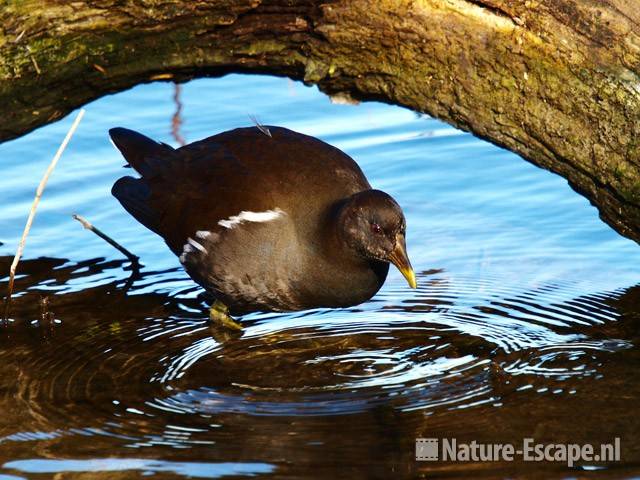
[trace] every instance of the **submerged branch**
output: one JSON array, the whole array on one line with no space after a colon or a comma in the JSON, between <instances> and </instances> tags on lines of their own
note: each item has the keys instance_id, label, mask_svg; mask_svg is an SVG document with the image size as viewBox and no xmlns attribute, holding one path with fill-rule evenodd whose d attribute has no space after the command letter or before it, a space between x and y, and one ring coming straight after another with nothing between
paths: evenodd
<instances>
[{"instance_id":1,"label":"submerged branch","mask_svg":"<svg viewBox=\"0 0 640 480\"><path fill-rule=\"evenodd\" d=\"M109 236L96 227L83 217L74 213L72 217L80 223L85 229L89 230L119 251L130 261L133 274L132 277L139 277L140 269L139 257L132 253Z\"/></svg>"}]
</instances>

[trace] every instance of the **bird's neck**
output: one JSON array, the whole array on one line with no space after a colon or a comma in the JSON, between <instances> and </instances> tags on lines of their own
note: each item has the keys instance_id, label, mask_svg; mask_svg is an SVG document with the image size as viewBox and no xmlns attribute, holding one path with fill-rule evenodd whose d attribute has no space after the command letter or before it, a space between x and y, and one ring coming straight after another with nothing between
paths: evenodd
<instances>
[{"instance_id":1,"label":"bird's neck","mask_svg":"<svg viewBox=\"0 0 640 480\"><path fill-rule=\"evenodd\" d=\"M326 240L322 248L323 254L329 262L339 266L355 266L360 267L369 266L373 263L382 263L368 259L355 250L349 243L344 232L344 224L342 215L345 209L348 205L348 199L336 202L329 210L324 220L321 224L326 233L320 236Z\"/></svg>"}]
</instances>

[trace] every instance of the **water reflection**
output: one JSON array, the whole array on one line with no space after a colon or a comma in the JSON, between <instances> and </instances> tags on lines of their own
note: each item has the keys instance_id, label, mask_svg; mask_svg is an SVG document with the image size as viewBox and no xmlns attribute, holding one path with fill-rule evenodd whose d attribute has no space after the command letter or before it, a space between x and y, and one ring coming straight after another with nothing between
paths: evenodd
<instances>
[{"instance_id":1,"label":"water reflection","mask_svg":"<svg viewBox=\"0 0 640 480\"><path fill-rule=\"evenodd\" d=\"M170 462L154 460L130 458L126 459L99 458L87 460L45 460L37 459L13 461L5 464L5 468L27 473L89 472L95 473L140 471L146 476L163 472L169 472L191 478L219 478L242 475L253 476L265 473L271 473L274 469L270 464L248 463L241 464L225 463Z\"/></svg>"},{"instance_id":2,"label":"water reflection","mask_svg":"<svg viewBox=\"0 0 640 480\"><path fill-rule=\"evenodd\" d=\"M23 262L13 314L16 321L0 333L0 408L6 413L0 420L0 459L26 458L4 464L5 473L69 471L120 470L123 464L139 470L198 476L183 459L224 462L234 458L243 464L235 474L262 474L243 463L249 460L267 465L295 450L296 464L276 462L279 470L294 474L332 454L339 455L327 469L360 464L376 472L393 466L408 474L420 468L448 471L462 466L416 464L412 458L415 436L450 437L516 442L526 435L555 442L608 442L611 430L623 438L623 458L634 455L640 421L625 414L635 409L640 383L627 381L637 373L640 311L640 287L573 297L571 284L541 285L532 290L500 289L489 281L450 277L443 269L422 272L414 298L395 303L393 290L358 308L330 311L319 310L288 315L258 314L247 316L243 335L221 341L207 324L205 299L179 271L148 272L126 292L123 287L127 279L122 262L98 260L83 262L47 258ZM166 459L183 463L149 464L143 459L110 462L27 460L35 457L95 456L100 450L131 459L131 449L156 458L160 449ZM60 323L42 324L38 298L48 294L52 316ZM182 285L169 293L145 292L150 281ZM341 431L346 428L364 443L346 443ZM509 465L492 465L491 474L499 475ZM558 420L567 416L581 418L580 424ZM618 424L603 431L597 422ZM12 259L0 258L0 269ZM189 457L179 453L188 447Z\"/></svg>"}]
</instances>

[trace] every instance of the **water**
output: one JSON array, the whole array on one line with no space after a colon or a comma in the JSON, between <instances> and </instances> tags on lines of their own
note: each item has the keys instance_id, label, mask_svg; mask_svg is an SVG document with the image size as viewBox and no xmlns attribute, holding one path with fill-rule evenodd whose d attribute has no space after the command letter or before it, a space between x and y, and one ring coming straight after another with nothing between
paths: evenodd
<instances>
[{"instance_id":1,"label":"water","mask_svg":"<svg viewBox=\"0 0 640 480\"><path fill-rule=\"evenodd\" d=\"M569 188L563 179L534 167L514 155L428 117L383 104L333 105L319 91L285 79L235 75L195 81L184 86L181 135L189 141L250 123L248 116L323 138L357 159L373 185L393 195L403 207L408 221L408 249L420 286L413 292L394 269L380 293L365 304L347 309L247 315L242 337L225 336L207 325L206 300L161 240L135 222L109 194L111 184L124 173L122 160L105 135L109 127L125 126L175 145L169 127L176 108L172 84L149 84L93 102L47 188L19 268L12 324L0 334L0 478L123 478L206 478L275 476L279 478L406 478L424 475L499 478L516 474L546 478L572 478L595 475L613 478L640 476L639 357L640 289L637 285L640 248L603 225L588 202ZM7 272L39 179L72 120L68 118L1 146L2 181L0 185L0 269ZM526 436L543 443L608 443L620 437L622 462L581 462L571 469L562 463L415 462L415 437L442 438L519 445ZM120 254L71 219L71 213L81 214L143 258L142 278L129 282L130 271ZM48 297L53 319L41 314L40 297Z\"/></svg>"}]
</instances>

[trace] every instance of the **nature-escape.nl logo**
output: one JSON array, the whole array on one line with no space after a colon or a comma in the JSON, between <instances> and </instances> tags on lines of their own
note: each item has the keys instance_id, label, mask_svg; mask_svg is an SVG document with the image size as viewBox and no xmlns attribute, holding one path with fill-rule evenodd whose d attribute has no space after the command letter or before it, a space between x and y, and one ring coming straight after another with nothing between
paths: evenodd
<instances>
[{"instance_id":1,"label":"nature-escape.nl logo","mask_svg":"<svg viewBox=\"0 0 640 480\"><path fill-rule=\"evenodd\" d=\"M620 438L616 437L611 443L599 444L547 444L537 443L531 438L524 438L520 445L508 443L502 444L491 444L479 443L474 440L468 443L459 442L454 438L416 438L416 461L423 461L486 462L492 462L521 460L527 462L565 462L570 468L577 462L594 462L603 463L620 461Z\"/></svg>"}]
</instances>

